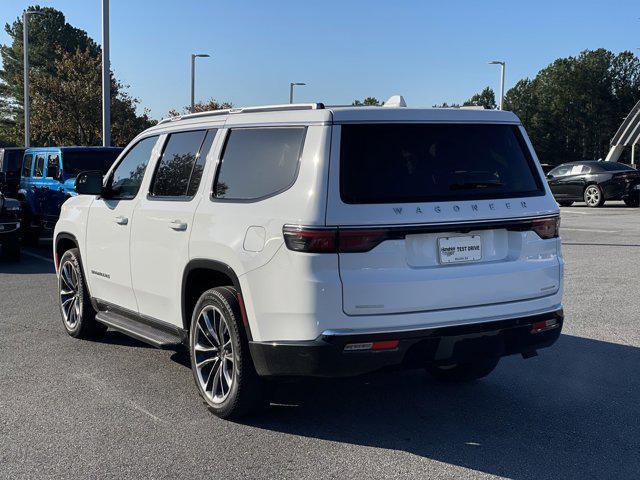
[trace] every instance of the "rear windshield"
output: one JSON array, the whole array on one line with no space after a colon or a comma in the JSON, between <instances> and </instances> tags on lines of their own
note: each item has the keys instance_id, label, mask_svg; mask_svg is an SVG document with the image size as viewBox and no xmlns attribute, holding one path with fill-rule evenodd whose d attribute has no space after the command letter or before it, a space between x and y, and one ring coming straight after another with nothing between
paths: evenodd
<instances>
[{"instance_id":1,"label":"rear windshield","mask_svg":"<svg viewBox=\"0 0 640 480\"><path fill-rule=\"evenodd\" d=\"M342 200L349 204L442 201L520 197L544 195L544 190L532 158L518 128L511 125L415 124L355 124L342 126L340 183Z\"/></svg>"},{"instance_id":2,"label":"rear windshield","mask_svg":"<svg viewBox=\"0 0 640 480\"><path fill-rule=\"evenodd\" d=\"M13 171L19 171L22 162L23 156L23 150L4 150L3 161L3 166L4 171L8 172Z\"/></svg>"},{"instance_id":3,"label":"rear windshield","mask_svg":"<svg viewBox=\"0 0 640 480\"><path fill-rule=\"evenodd\" d=\"M100 171L105 174L121 152L121 149L115 150L81 150L77 151L71 150L63 150L63 170L65 175L71 175L75 176L83 171L94 170Z\"/></svg>"},{"instance_id":4,"label":"rear windshield","mask_svg":"<svg viewBox=\"0 0 640 480\"><path fill-rule=\"evenodd\" d=\"M601 162L597 164L598 168L605 171L627 171L636 170L627 165L616 162Z\"/></svg>"}]
</instances>

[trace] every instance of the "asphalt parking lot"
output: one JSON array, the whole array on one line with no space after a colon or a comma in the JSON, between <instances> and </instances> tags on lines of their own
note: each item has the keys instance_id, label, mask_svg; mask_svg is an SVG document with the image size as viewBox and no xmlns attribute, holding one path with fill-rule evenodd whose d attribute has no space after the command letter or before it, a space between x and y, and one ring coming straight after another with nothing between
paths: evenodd
<instances>
[{"instance_id":1,"label":"asphalt parking lot","mask_svg":"<svg viewBox=\"0 0 640 480\"><path fill-rule=\"evenodd\" d=\"M311 381L281 385L268 412L237 424L212 417L199 399L185 354L156 350L112 331L100 342L78 341L64 334L56 302L56 285L48 242L26 251L22 263L0 263L0 478L263 478L500 478L529 479L638 478L640 472L640 302L638 292L640 257L640 211L614 202L598 210L577 206L562 209L562 234L566 264L565 302L566 324L559 342L533 359L509 357L487 379L468 385L439 385L420 372L387 373L339 381Z\"/></svg>"}]
</instances>

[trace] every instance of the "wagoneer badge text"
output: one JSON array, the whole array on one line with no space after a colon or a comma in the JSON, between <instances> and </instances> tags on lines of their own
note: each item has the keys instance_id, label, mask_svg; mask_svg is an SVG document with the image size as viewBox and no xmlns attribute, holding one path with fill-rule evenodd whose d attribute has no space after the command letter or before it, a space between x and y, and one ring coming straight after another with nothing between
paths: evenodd
<instances>
[{"instance_id":1,"label":"wagoneer badge text","mask_svg":"<svg viewBox=\"0 0 640 480\"><path fill-rule=\"evenodd\" d=\"M505 209L511 209L515 207L519 207L523 209L529 208L528 207L525 201L521 201L517 203L511 202L504 202ZM443 212L446 209L439 205L432 206L434 212L438 214ZM404 207L393 207L393 210L396 215L400 215L403 214ZM481 206L477 204L471 204L469 207L471 211L476 212L480 210ZM424 214L426 209L424 209L421 207L416 207L415 212L417 214ZM496 203L492 202L487 205L488 210L496 210ZM458 205L454 205L450 208L455 212L460 212L462 208Z\"/></svg>"}]
</instances>

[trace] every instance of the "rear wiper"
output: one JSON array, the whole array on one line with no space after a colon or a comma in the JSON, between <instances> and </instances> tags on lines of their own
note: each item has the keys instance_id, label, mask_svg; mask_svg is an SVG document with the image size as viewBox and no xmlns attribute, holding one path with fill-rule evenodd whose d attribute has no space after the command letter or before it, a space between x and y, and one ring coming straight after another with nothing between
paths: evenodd
<instances>
[{"instance_id":1,"label":"rear wiper","mask_svg":"<svg viewBox=\"0 0 640 480\"><path fill-rule=\"evenodd\" d=\"M504 183L497 181L479 181L477 182L459 182L453 183L449 185L450 190L470 189L479 188L500 187L504 186Z\"/></svg>"}]
</instances>

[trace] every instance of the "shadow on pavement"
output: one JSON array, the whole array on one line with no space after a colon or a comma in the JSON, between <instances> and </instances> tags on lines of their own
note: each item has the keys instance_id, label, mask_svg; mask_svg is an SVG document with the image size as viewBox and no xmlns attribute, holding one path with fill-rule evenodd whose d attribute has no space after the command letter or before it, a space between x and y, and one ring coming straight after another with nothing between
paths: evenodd
<instances>
[{"instance_id":1,"label":"shadow on pavement","mask_svg":"<svg viewBox=\"0 0 640 480\"><path fill-rule=\"evenodd\" d=\"M524 361L517 356L504 359L493 374L484 380L465 385L443 385L418 372L373 375L356 379L309 381L279 385L271 409L264 415L251 419L247 423L258 428L331 441L394 450L403 450L412 454L496 475L517 479L561 478L637 478L640 471L640 348L563 335L554 347L541 351L539 357Z\"/></svg>"}]
</instances>

